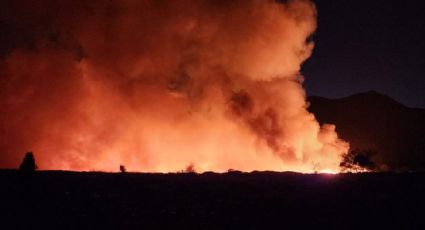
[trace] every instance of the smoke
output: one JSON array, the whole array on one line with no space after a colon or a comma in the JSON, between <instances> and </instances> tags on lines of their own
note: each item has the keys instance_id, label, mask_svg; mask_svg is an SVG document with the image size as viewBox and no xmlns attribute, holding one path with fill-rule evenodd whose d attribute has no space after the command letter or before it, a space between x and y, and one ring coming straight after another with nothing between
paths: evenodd
<instances>
[{"instance_id":1,"label":"smoke","mask_svg":"<svg viewBox=\"0 0 425 230\"><path fill-rule=\"evenodd\" d=\"M4 53L0 63L1 128L0 133L0 167L14 167L19 164L23 153L28 150L34 151L37 163L41 169L116 170L121 163L129 170L142 171L178 171L192 164L197 171L254 170L289 170L305 172L328 170L338 171L342 154L348 150L348 144L338 138L333 124L320 127L314 116L306 110L307 104L299 67L311 54L314 45L309 38L316 28L316 12L314 4L305 0L291 0L280 3L260 0L142 1L121 0L113 1L57 1L53 0L33 1L20 0L2 4L1 16L3 24L7 25L8 37L14 39L2 48Z\"/></svg>"}]
</instances>

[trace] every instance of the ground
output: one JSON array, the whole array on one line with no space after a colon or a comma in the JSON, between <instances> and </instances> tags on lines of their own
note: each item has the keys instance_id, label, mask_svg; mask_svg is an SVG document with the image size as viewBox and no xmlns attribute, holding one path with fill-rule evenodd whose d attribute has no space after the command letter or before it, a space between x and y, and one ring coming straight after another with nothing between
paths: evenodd
<instances>
[{"instance_id":1,"label":"ground","mask_svg":"<svg viewBox=\"0 0 425 230\"><path fill-rule=\"evenodd\" d=\"M169 174L116 173L43 171L27 174L12 170L0 170L0 192L1 214L0 229L20 229L24 228L85 229L302 229L306 228L327 229L381 229L385 228L398 229L425 229L423 214L425 200L425 173L375 173L330 175L263 172L244 173L234 172L223 174L210 173L198 174L191 173Z\"/></svg>"}]
</instances>

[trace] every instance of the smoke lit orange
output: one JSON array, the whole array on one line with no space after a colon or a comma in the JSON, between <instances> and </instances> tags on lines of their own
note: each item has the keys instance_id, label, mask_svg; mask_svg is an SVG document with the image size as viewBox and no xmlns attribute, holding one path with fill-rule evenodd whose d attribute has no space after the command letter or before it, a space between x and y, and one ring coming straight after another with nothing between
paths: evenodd
<instances>
[{"instance_id":1,"label":"smoke lit orange","mask_svg":"<svg viewBox=\"0 0 425 230\"><path fill-rule=\"evenodd\" d=\"M264 170L311 172L315 171L338 172L342 154L348 151L348 143L338 138L333 125L320 126L313 115L306 110L307 104L299 70L301 65L311 54L314 45L309 38L316 28L316 9L310 1L292 0L283 3L259 0L243 1L114 1L107 4L103 1L49 1L49 8L40 7L31 12L27 20L15 19L18 25L25 27L35 22L35 48L17 49L0 61L1 87L1 118L3 125L0 134L1 167L15 167L26 150L33 150L41 169L97 170L116 171L121 163L129 170L162 172L179 171L192 164L197 171ZM55 38L42 28L53 28ZM11 10L18 16L17 11L28 8L24 6ZM44 13L57 20L45 20ZM21 5L29 4L26 0Z\"/></svg>"}]
</instances>

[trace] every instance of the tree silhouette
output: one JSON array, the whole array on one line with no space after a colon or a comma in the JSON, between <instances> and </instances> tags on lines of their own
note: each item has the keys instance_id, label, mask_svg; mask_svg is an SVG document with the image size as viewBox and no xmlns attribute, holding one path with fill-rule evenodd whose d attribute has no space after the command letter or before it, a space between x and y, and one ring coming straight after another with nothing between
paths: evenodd
<instances>
[{"instance_id":1,"label":"tree silhouette","mask_svg":"<svg viewBox=\"0 0 425 230\"><path fill-rule=\"evenodd\" d=\"M22 162L19 167L20 171L27 172L32 172L36 170L37 169L37 165L36 167L34 156L32 152L27 152Z\"/></svg>"}]
</instances>

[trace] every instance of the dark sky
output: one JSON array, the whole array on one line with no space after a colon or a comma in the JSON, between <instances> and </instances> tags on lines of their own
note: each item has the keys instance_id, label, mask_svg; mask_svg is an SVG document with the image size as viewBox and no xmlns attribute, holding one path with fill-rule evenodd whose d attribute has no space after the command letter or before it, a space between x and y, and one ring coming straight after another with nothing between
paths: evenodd
<instances>
[{"instance_id":1,"label":"dark sky","mask_svg":"<svg viewBox=\"0 0 425 230\"><path fill-rule=\"evenodd\" d=\"M373 90L383 93L410 107L420 107L425 108L425 44L424 40L425 22L425 5L423 1L353 0L316 0L318 11L318 29L314 38L316 45L313 56L303 65L303 73L306 78L305 84L308 95L318 95L332 98L345 96L364 91Z\"/></svg>"}]
</instances>

